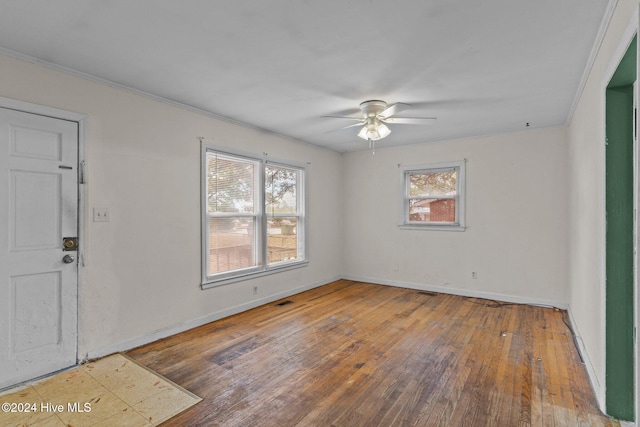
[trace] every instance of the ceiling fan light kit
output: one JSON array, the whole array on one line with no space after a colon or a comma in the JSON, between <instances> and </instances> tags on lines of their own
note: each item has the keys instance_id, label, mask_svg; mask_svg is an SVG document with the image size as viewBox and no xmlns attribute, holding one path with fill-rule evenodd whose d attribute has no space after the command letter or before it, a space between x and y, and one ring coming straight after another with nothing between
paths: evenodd
<instances>
[{"instance_id":1,"label":"ceiling fan light kit","mask_svg":"<svg viewBox=\"0 0 640 427\"><path fill-rule=\"evenodd\" d=\"M378 119L374 117L368 117L365 124L358 134L359 137L366 140L371 140L376 141L386 137L391 133L391 130L383 123Z\"/></svg>"}]
</instances>

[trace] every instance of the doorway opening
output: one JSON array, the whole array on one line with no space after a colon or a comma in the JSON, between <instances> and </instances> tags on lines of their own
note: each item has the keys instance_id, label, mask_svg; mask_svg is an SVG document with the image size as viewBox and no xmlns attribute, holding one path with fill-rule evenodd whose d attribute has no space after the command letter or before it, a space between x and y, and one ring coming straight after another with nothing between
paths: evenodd
<instances>
[{"instance_id":1,"label":"doorway opening","mask_svg":"<svg viewBox=\"0 0 640 427\"><path fill-rule=\"evenodd\" d=\"M634 135L635 131L634 84L636 80L637 35L631 43L606 88L606 135L605 160L606 176L605 181L606 231L606 409L608 414L618 419L632 421L635 417L635 406L634 361L635 357L634 328L634 225L635 217L634 194Z\"/></svg>"}]
</instances>

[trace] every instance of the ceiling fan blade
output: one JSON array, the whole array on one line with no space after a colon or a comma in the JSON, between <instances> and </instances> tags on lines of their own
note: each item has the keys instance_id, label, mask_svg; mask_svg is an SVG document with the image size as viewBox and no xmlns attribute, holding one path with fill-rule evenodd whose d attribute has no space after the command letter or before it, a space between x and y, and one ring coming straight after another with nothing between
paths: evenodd
<instances>
[{"instance_id":1,"label":"ceiling fan blade","mask_svg":"<svg viewBox=\"0 0 640 427\"><path fill-rule=\"evenodd\" d=\"M350 128L356 127L363 126L363 123L355 123L343 127L327 131L327 132L324 133L330 133L339 131Z\"/></svg>"},{"instance_id":2,"label":"ceiling fan blade","mask_svg":"<svg viewBox=\"0 0 640 427\"><path fill-rule=\"evenodd\" d=\"M353 127L362 126L365 124L361 123L355 123L341 128L338 130L345 129Z\"/></svg>"},{"instance_id":3,"label":"ceiling fan blade","mask_svg":"<svg viewBox=\"0 0 640 427\"><path fill-rule=\"evenodd\" d=\"M362 122L364 122L362 117L358 117L342 116L333 116L329 115L331 116L321 116L324 118L334 118L350 120Z\"/></svg>"},{"instance_id":4,"label":"ceiling fan blade","mask_svg":"<svg viewBox=\"0 0 640 427\"><path fill-rule=\"evenodd\" d=\"M411 108L411 105L403 103L396 103L388 107L380 113L378 115L387 118L407 109Z\"/></svg>"},{"instance_id":5,"label":"ceiling fan blade","mask_svg":"<svg viewBox=\"0 0 640 427\"><path fill-rule=\"evenodd\" d=\"M391 124L412 124L421 125L428 124L437 119L436 117L417 117L413 118L399 117L393 117L381 119L383 122Z\"/></svg>"}]
</instances>

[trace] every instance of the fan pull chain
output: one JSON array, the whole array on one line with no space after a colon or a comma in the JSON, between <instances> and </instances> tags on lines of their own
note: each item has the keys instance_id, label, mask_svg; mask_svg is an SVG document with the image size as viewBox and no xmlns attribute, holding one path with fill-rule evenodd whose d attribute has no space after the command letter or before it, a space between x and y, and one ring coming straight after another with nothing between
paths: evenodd
<instances>
[{"instance_id":1,"label":"fan pull chain","mask_svg":"<svg viewBox=\"0 0 640 427\"><path fill-rule=\"evenodd\" d=\"M375 141L370 139L369 140L369 147L372 151L372 155L375 155Z\"/></svg>"}]
</instances>

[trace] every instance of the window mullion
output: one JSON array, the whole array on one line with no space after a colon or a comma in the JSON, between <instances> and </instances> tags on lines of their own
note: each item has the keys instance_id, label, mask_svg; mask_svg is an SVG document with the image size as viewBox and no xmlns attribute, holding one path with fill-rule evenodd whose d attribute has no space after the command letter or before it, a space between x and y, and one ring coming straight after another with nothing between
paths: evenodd
<instances>
[{"instance_id":1,"label":"window mullion","mask_svg":"<svg viewBox=\"0 0 640 427\"><path fill-rule=\"evenodd\" d=\"M301 214L296 212L291 212L293 213L266 213L267 218L274 218L293 217L297 217L301 216Z\"/></svg>"},{"instance_id":2,"label":"window mullion","mask_svg":"<svg viewBox=\"0 0 640 427\"><path fill-rule=\"evenodd\" d=\"M454 200L452 199L457 199L458 195L459 194L454 194L456 195L442 195L434 196L430 195L422 196L407 196L407 200L424 199L435 199L433 200L449 199Z\"/></svg>"},{"instance_id":3,"label":"window mullion","mask_svg":"<svg viewBox=\"0 0 640 427\"><path fill-rule=\"evenodd\" d=\"M258 219L259 215L255 213L252 214L248 213L232 213L234 212L229 213L223 212L224 213L217 212L213 212L215 213L208 213L207 216L209 218L254 218Z\"/></svg>"},{"instance_id":4,"label":"window mullion","mask_svg":"<svg viewBox=\"0 0 640 427\"><path fill-rule=\"evenodd\" d=\"M260 199L258 204L260 209L259 216L260 214L260 233L259 231L260 240L259 245L260 249L261 269L266 271L267 265L267 245L268 247L267 224L266 199L266 172L265 161L260 161L259 184L259 195Z\"/></svg>"}]
</instances>

